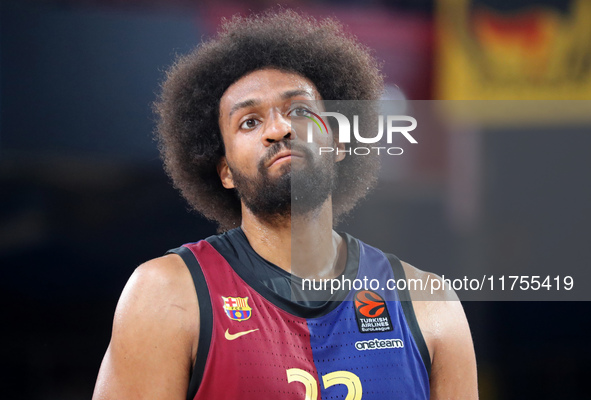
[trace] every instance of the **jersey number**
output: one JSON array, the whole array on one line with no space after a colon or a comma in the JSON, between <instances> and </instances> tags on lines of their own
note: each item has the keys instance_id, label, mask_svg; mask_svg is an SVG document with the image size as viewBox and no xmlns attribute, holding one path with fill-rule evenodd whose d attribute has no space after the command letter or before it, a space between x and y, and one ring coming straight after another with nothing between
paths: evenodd
<instances>
[{"instance_id":1,"label":"jersey number","mask_svg":"<svg viewBox=\"0 0 591 400\"><path fill-rule=\"evenodd\" d=\"M346 385L348 392L347 396L344 400L360 400L362 397L362 387L360 379L354 374L348 371L335 371L322 376L322 380L325 388L340 384ZM315 378L308 372L298 368L291 368L286 371L287 373L288 383L297 382L303 383L305 386L305 400L318 400L318 384Z\"/></svg>"}]
</instances>

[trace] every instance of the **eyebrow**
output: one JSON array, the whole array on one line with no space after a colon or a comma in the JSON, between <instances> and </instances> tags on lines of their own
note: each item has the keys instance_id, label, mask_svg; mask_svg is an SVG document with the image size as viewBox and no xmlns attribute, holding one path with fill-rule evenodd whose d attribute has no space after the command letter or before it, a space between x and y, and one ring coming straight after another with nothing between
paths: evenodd
<instances>
[{"instance_id":1,"label":"eyebrow","mask_svg":"<svg viewBox=\"0 0 591 400\"><path fill-rule=\"evenodd\" d=\"M298 96L302 96L313 97L312 93L306 90L300 89L294 89L296 90L292 90L284 92L281 97L284 100L290 99L290 98Z\"/></svg>"},{"instance_id":2,"label":"eyebrow","mask_svg":"<svg viewBox=\"0 0 591 400\"><path fill-rule=\"evenodd\" d=\"M244 101L234 104L231 109L229 113L229 118L237 111L243 108L252 107L256 106L256 105L260 104L260 100L249 99Z\"/></svg>"},{"instance_id":3,"label":"eyebrow","mask_svg":"<svg viewBox=\"0 0 591 400\"><path fill-rule=\"evenodd\" d=\"M244 108L253 107L258 105L262 102L259 100L252 99L248 99L237 103L233 105L229 113L229 119L237 111ZM297 96L301 96L314 97L309 91L301 89L297 89L291 90L285 92L281 94L281 100L286 100Z\"/></svg>"}]
</instances>

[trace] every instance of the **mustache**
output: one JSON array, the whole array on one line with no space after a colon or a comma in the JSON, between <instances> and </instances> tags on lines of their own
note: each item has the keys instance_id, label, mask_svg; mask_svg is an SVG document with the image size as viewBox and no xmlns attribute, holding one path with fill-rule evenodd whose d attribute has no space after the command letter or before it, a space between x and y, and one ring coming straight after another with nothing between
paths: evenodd
<instances>
[{"instance_id":1,"label":"mustache","mask_svg":"<svg viewBox=\"0 0 591 400\"><path fill-rule=\"evenodd\" d=\"M263 168L266 163L272 159L275 155L281 151L286 150L290 150L302 154L304 158L308 159L312 158L312 152L307 146L299 144L294 144L293 140L287 139L283 139L282 141L274 143L267 151L266 155L260 160L259 167Z\"/></svg>"}]
</instances>

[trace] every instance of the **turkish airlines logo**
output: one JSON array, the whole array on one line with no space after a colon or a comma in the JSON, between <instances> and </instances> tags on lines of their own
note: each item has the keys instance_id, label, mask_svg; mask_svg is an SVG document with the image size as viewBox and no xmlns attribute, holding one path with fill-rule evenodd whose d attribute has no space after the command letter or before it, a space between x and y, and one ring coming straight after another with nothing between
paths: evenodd
<instances>
[{"instance_id":1,"label":"turkish airlines logo","mask_svg":"<svg viewBox=\"0 0 591 400\"><path fill-rule=\"evenodd\" d=\"M358 312L365 317L370 318L380 317L386 308L385 301L377 294L371 291L365 290L357 293L355 297L355 306Z\"/></svg>"},{"instance_id":2,"label":"turkish airlines logo","mask_svg":"<svg viewBox=\"0 0 591 400\"><path fill-rule=\"evenodd\" d=\"M356 293L354 302L356 318L360 332L362 333L383 332L392 331L393 327L386 303L380 295L372 291L364 290Z\"/></svg>"}]
</instances>

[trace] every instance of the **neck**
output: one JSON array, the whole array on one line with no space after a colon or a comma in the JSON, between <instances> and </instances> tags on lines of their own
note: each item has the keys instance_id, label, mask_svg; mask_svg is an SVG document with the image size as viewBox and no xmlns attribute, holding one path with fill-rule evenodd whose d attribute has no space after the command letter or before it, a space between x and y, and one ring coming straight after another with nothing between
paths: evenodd
<instances>
[{"instance_id":1,"label":"neck","mask_svg":"<svg viewBox=\"0 0 591 400\"><path fill-rule=\"evenodd\" d=\"M298 277L310 279L327 279L334 278L340 275L344 269L346 258L346 246L341 237L332 228L332 201L330 197L320 208L307 215L299 216L290 215L273 221L263 220L252 214L246 206L242 205L242 222L241 227L253 248L261 257Z\"/></svg>"}]
</instances>

